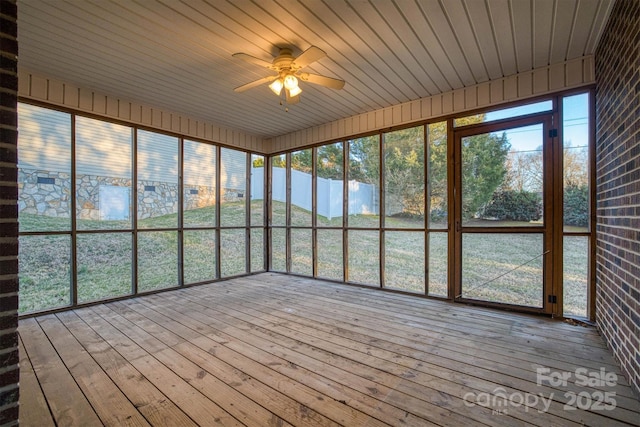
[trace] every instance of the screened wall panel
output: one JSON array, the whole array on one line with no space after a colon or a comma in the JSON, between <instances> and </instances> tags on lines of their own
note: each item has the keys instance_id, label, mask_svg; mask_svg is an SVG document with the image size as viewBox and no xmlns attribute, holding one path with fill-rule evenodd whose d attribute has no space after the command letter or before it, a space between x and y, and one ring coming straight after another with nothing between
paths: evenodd
<instances>
[{"instance_id":1,"label":"screened wall panel","mask_svg":"<svg viewBox=\"0 0 640 427\"><path fill-rule=\"evenodd\" d=\"M38 169L67 172L71 170L71 114L32 105L20 103L18 109L19 144L18 148L19 152L18 164L19 168Z\"/></svg>"},{"instance_id":2,"label":"screened wall panel","mask_svg":"<svg viewBox=\"0 0 640 427\"><path fill-rule=\"evenodd\" d=\"M196 283L213 280L217 278L216 269L216 233L214 229L209 229L205 230L185 230L183 233L183 256L184 284Z\"/></svg>"},{"instance_id":3,"label":"screened wall panel","mask_svg":"<svg viewBox=\"0 0 640 427\"><path fill-rule=\"evenodd\" d=\"M591 120L589 108L590 104L590 93L581 93L563 98L562 134L563 138L562 154L563 218L563 315L588 319L592 303L590 295L589 279L593 274L590 267L592 262L589 249L593 238L591 226L592 198L590 176L590 170L593 161L589 144L590 138Z\"/></svg>"},{"instance_id":4,"label":"screened wall panel","mask_svg":"<svg viewBox=\"0 0 640 427\"><path fill-rule=\"evenodd\" d=\"M287 199L287 169L286 156L285 154L271 157L271 200L270 204L271 212L270 225L279 226L283 226L287 224L287 213L286 209Z\"/></svg>"},{"instance_id":5,"label":"screened wall panel","mask_svg":"<svg viewBox=\"0 0 640 427\"><path fill-rule=\"evenodd\" d=\"M343 205L344 167L343 162L344 156L343 143L339 142L334 144L324 145L316 148L317 163L316 196L316 220L318 226L335 227L342 227L343 215Z\"/></svg>"},{"instance_id":6,"label":"screened wall panel","mask_svg":"<svg viewBox=\"0 0 640 427\"><path fill-rule=\"evenodd\" d=\"M20 290L19 313L32 312L71 305L73 292L72 281L71 221L72 203L72 118L70 114L25 104L18 104L18 195L19 245L19 269L18 273ZM26 235L21 233L52 233L64 234Z\"/></svg>"},{"instance_id":7,"label":"screened wall panel","mask_svg":"<svg viewBox=\"0 0 640 427\"><path fill-rule=\"evenodd\" d=\"M77 228L81 230L100 229L131 229L132 185L132 144L133 130L128 127L77 116L75 123L76 128L75 149L76 173L76 208Z\"/></svg>"},{"instance_id":8,"label":"screened wall panel","mask_svg":"<svg viewBox=\"0 0 640 427\"><path fill-rule=\"evenodd\" d=\"M378 230L348 230L348 276L347 280L351 282L376 286L380 286L380 242Z\"/></svg>"},{"instance_id":9,"label":"screened wall panel","mask_svg":"<svg viewBox=\"0 0 640 427\"><path fill-rule=\"evenodd\" d=\"M428 234L428 278L427 282L428 286L428 295L442 297L447 297L448 293L448 233L444 232L432 232Z\"/></svg>"},{"instance_id":10,"label":"screened wall panel","mask_svg":"<svg viewBox=\"0 0 640 427\"><path fill-rule=\"evenodd\" d=\"M312 224L312 189L313 185L312 174L312 149L292 152L290 156L291 166L291 189L290 193L291 203L291 226L305 226L310 227Z\"/></svg>"},{"instance_id":11,"label":"screened wall panel","mask_svg":"<svg viewBox=\"0 0 640 427\"><path fill-rule=\"evenodd\" d=\"M589 288L588 284L589 270L589 236L583 236L565 235L563 239L563 308L565 316L573 316L583 318L588 318L588 302Z\"/></svg>"},{"instance_id":12,"label":"screened wall panel","mask_svg":"<svg viewBox=\"0 0 640 427\"><path fill-rule=\"evenodd\" d=\"M251 253L250 260L250 271L253 272L265 271L265 260L264 256L265 250L265 234L263 228L252 228L250 234Z\"/></svg>"},{"instance_id":13,"label":"screened wall panel","mask_svg":"<svg viewBox=\"0 0 640 427\"><path fill-rule=\"evenodd\" d=\"M72 151L71 140L71 115L65 113L25 104L18 105L18 211L19 227L21 232L65 231L71 230L71 155Z\"/></svg>"},{"instance_id":14,"label":"screened wall panel","mask_svg":"<svg viewBox=\"0 0 640 427\"><path fill-rule=\"evenodd\" d=\"M348 180L348 228L356 228L380 227L380 208L379 204L380 198L380 138L378 134L373 136L360 138L348 141L349 157L347 168Z\"/></svg>"},{"instance_id":15,"label":"screened wall panel","mask_svg":"<svg viewBox=\"0 0 640 427\"><path fill-rule=\"evenodd\" d=\"M216 145L140 129L127 125L20 103L19 217L20 221L20 314L78 305L208 281L265 269L265 157ZM248 259L249 247L254 257Z\"/></svg>"},{"instance_id":16,"label":"screened wall panel","mask_svg":"<svg viewBox=\"0 0 640 427\"><path fill-rule=\"evenodd\" d=\"M394 231L387 231L384 233L385 239L384 287L423 294L425 293L425 249L424 232Z\"/></svg>"},{"instance_id":17,"label":"screened wall panel","mask_svg":"<svg viewBox=\"0 0 640 427\"><path fill-rule=\"evenodd\" d=\"M90 302L129 295L133 292L132 275L133 256L132 251L132 233L91 233L77 236L77 285L78 293L77 298L79 303Z\"/></svg>"},{"instance_id":18,"label":"screened wall panel","mask_svg":"<svg viewBox=\"0 0 640 427\"><path fill-rule=\"evenodd\" d=\"M72 304L71 295L72 286L71 239L69 235L24 235L19 237L19 284L20 288L19 313L26 313L68 306Z\"/></svg>"},{"instance_id":19,"label":"screened wall panel","mask_svg":"<svg viewBox=\"0 0 640 427\"><path fill-rule=\"evenodd\" d=\"M266 199L265 188L265 157L260 155L253 154L251 157L251 189L250 212L251 217L250 222L250 226L264 226L265 220L264 216Z\"/></svg>"},{"instance_id":20,"label":"screened wall panel","mask_svg":"<svg viewBox=\"0 0 640 427\"><path fill-rule=\"evenodd\" d=\"M184 178L183 189L183 221L184 227L211 227L216 226L217 216L216 170L217 166L217 146L193 141L185 140L183 148L183 174Z\"/></svg>"},{"instance_id":21,"label":"screened wall panel","mask_svg":"<svg viewBox=\"0 0 640 427\"><path fill-rule=\"evenodd\" d=\"M448 154L447 129L447 122L440 122L427 125L427 193L427 205L426 209L428 213L427 220L429 229L447 229L449 207L447 178L449 169Z\"/></svg>"},{"instance_id":22,"label":"screened wall panel","mask_svg":"<svg viewBox=\"0 0 640 427\"><path fill-rule=\"evenodd\" d=\"M589 94L580 94L563 98L564 111L563 120L563 218L565 232L573 233L589 231L588 225L590 201L589 186L589 167L590 163L589 148Z\"/></svg>"},{"instance_id":23,"label":"screened wall panel","mask_svg":"<svg viewBox=\"0 0 640 427\"><path fill-rule=\"evenodd\" d=\"M138 229L178 228L178 193L179 143L178 138L142 130L137 132L137 207Z\"/></svg>"},{"instance_id":24,"label":"screened wall panel","mask_svg":"<svg viewBox=\"0 0 640 427\"><path fill-rule=\"evenodd\" d=\"M246 263L246 234L245 229L222 229L220 232L220 259L221 277L228 277L243 274L247 272Z\"/></svg>"},{"instance_id":25,"label":"screened wall panel","mask_svg":"<svg viewBox=\"0 0 640 427\"><path fill-rule=\"evenodd\" d=\"M425 208L425 162L424 125L383 134L384 160L385 223L385 228L424 228Z\"/></svg>"},{"instance_id":26,"label":"screened wall panel","mask_svg":"<svg viewBox=\"0 0 640 427\"><path fill-rule=\"evenodd\" d=\"M286 229L282 228L271 228L271 261L270 270L281 272L287 272L287 261L286 252L287 246Z\"/></svg>"},{"instance_id":27,"label":"screened wall panel","mask_svg":"<svg viewBox=\"0 0 640 427\"><path fill-rule=\"evenodd\" d=\"M291 272L304 275L311 276L313 275L313 264L312 241L312 229L291 229Z\"/></svg>"},{"instance_id":28,"label":"screened wall panel","mask_svg":"<svg viewBox=\"0 0 640 427\"><path fill-rule=\"evenodd\" d=\"M247 180L246 153L226 148L221 148L220 177L220 225L225 227L246 226L246 184Z\"/></svg>"},{"instance_id":29,"label":"screened wall panel","mask_svg":"<svg viewBox=\"0 0 640 427\"><path fill-rule=\"evenodd\" d=\"M144 292L165 288L179 286L178 267L178 233L175 231L147 231L138 233L137 238L137 258L138 262L137 266L138 292Z\"/></svg>"},{"instance_id":30,"label":"screened wall panel","mask_svg":"<svg viewBox=\"0 0 640 427\"><path fill-rule=\"evenodd\" d=\"M342 229L319 229L317 233L317 276L321 278L343 281L343 248Z\"/></svg>"}]
</instances>

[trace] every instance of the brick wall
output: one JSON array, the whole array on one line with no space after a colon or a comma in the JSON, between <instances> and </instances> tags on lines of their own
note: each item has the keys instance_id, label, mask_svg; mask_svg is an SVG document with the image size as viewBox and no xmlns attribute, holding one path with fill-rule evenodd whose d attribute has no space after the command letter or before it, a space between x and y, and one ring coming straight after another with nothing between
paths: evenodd
<instances>
[{"instance_id":1,"label":"brick wall","mask_svg":"<svg viewBox=\"0 0 640 427\"><path fill-rule=\"evenodd\" d=\"M597 192L596 320L599 329L621 365L625 376L640 395L640 118L640 0L618 0L615 4L606 29L596 51L596 160Z\"/></svg>"},{"instance_id":2,"label":"brick wall","mask_svg":"<svg viewBox=\"0 0 640 427\"><path fill-rule=\"evenodd\" d=\"M17 91L18 87L17 76L17 10L15 0L0 0L0 426L18 425L19 370L18 361L17 311L18 307L18 284L17 271L18 267L17 178Z\"/></svg>"}]
</instances>

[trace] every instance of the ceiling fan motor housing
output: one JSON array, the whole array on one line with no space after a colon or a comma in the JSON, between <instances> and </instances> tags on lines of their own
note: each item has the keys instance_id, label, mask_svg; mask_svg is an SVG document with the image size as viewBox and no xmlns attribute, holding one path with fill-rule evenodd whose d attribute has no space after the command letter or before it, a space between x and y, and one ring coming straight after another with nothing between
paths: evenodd
<instances>
[{"instance_id":1,"label":"ceiling fan motor housing","mask_svg":"<svg viewBox=\"0 0 640 427\"><path fill-rule=\"evenodd\" d=\"M287 102L295 103L299 100L298 95L301 91L298 85L298 79L307 82L335 89L342 89L345 82L339 79L315 74L306 73L299 73L300 70L310 64L326 56L326 53L318 47L312 46L302 52L298 57L294 57L291 48L280 48L279 55L272 59L270 63L262 59L243 53L236 53L233 56L264 67L276 72L278 76L267 76L262 78L238 87L233 90L237 92L242 92L267 82L273 92L279 95L284 86L287 90Z\"/></svg>"},{"instance_id":2,"label":"ceiling fan motor housing","mask_svg":"<svg viewBox=\"0 0 640 427\"><path fill-rule=\"evenodd\" d=\"M282 76L287 74L296 72L298 68L295 67L293 63L295 58L293 57L291 49L287 48L282 48L279 55L274 58L272 68Z\"/></svg>"}]
</instances>

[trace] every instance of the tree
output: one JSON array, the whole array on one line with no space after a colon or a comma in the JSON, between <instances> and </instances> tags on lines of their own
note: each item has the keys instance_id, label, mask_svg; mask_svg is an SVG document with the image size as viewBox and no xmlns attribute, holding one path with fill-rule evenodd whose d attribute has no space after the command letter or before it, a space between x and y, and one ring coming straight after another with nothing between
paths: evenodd
<instances>
[{"instance_id":1,"label":"tree","mask_svg":"<svg viewBox=\"0 0 640 427\"><path fill-rule=\"evenodd\" d=\"M518 152L520 151L510 150L507 157L505 165L507 172L504 181L500 188L501 191L519 191L542 192L543 184L543 156L542 145L534 151Z\"/></svg>"},{"instance_id":2,"label":"tree","mask_svg":"<svg viewBox=\"0 0 640 427\"><path fill-rule=\"evenodd\" d=\"M423 217L425 208L424 175L424 128L421 126L392 132L384 134L384 145L386 205L387 215L401 213Z\"/></svg>"},{"instance_id":3,"label":"tree","mask_svg":"<svg viewBox=\"0 0 640 427\"><path fill-rule=\"evenodd\" d=\"M334 179L339 180L343 179L343 156L344 158L343 144L341 142L333 144L324 145L317 148L317 178Z\"/></svg>"},{"instance_id":4,"label":"tree","mask_svg":"<svg viewBox=\"0 0 640 427\"><path fill-rule=\"evenodd\" d=\"M348 141L349 145L349 180L353 180L370 184L379 185L379 179L380 175L379 166L379 142L380 138L377 134L372 136L359 138Z\"/></svg>"},{"instance_id":5,"label":"tree","mask_svg":"<svg viewBox=\"0 0 640 427\"><path fill-rule=\"evenodd\" d=\"M447 183L448 183L447 174L449 165L447 156L448 148L448 142L447 121L433 123L428 125L428 164L427 189L429 196L431 220L435 220L442 219L446 214L448 210ZM484 122L486 117L485 114L478 114L454 120L455 126L460 127ZM467 159L474 153L468 150L467 153ZM485 171L479 170L481 176ZM474 191L470 187L468 191Z\"/></svg>"},{"instance_id":6,"label":"tree","mask_svg":"<svg viewBox=\"0 0 640 427\"><path fill-rule=\"evenodd\" d=\"M312 174L312 149L305 149L307 150L302 150L291 153L291 166L292 170L297 170L305 173Z\"/></svg>"},{"instance_id":7,"label":"tree","mask_svg":"<svg viewBox=\"0 0 640 427\"><path fill-rule=\"evenodd\" d=\"M425 216L425 193L429 198L429 205L432 216L445 216L448 209L447 194L448 190L447 121L427 125L428 141L425 145L425 127L421 126L383 133L384 176L387 206L387 214L401 213L409 215ZM465 184L465 211L468 216L473 216L490 200L491 196L505 176L505 163L509 145L505 135L486 134L465 138L463 177ZM348 179L380 186L380 144L378 135L349 140ZM317 147L317 177L330 179L344 179L343 161L344 155L343 142ZM302 150L291 154L291 164L294 169L311 173L311 150ZM461 126L484 121L483 114L456 120L456 125ZM284 162L283 158L274 160L273 164L280 167ZM428 162L425 169L425 148ZM425 170L428 175L425 181Z\"/></svg>"},{"instance_id":8,"label":"tree","mask_svg":"<svg viewBox=\"0 0 640 427\"><path fill-rule=\"evenodd\" d=\"M576 147L572 146L570 141L567 141L563 150L563 179L565 187L573 186L578 187L588 185L588 152L586 147Z\"/></svg>"},{"instance_id":9,"label":"tree","mask_svg":"<svg viewBox=\"0 0 640 427\"><path fill-rule=\"evenodd\" d=\"M448 207L447 190L448 186L447 177L448 166L447 149L447 122L439 122L427 125L427 145L424 140L424 127L422 126L385 133L383 145L384 155L387 214L403 212L405 214L422 216L425 212L425 192L428 196L431 219L439 219L447 213ZM505 169L504 162L509 146L505 136L487 135L480 138L466 149L466 159L479 165L475 169L475 185L466 189L475 201L473 214L489 201L491 196L503 178ZM365 182L377 182L379 178L377 149L378 145L377 135L370 140L366 138L350 141L350 179L356 179ZM456 120L456 125L461 126L484 121L484 115L480 114ZM425 190L425 148L427 152L426 182L428 186ZM471 177L467 173L466 178L468 183ZM483 147L480 140L486 143Z\"/></svg>"},{"instance_id":10,"label":"tree","mask_svg":"<svg viewBox=\"0 0 640 427\"><path fill-rule=\"evenodd\" d=\"M252 165L255 168L264 167L264 157L262 156L258 157L257 157L253 160Z\"/></svg>"},{"instance_id":11,"label":"tree","mask_svg":"<svg viewBox=\"0 0 640 427\"><path fill-rule=\"evenodd\" d=\"M493 133L486 133L463 138L462 145L462 212L463 218L468 219L473 217L487 204L498 187L502 184L507 172L506 165L507 156L510 148L510 144L505 133L500 136Z\"/></svg>"},{"instance_id":12,"label":"tree","mask_svg":"<svg viewBox=\"0 0 640 427\"><path fill-rule=\"evenodd\" d=\"M271 158L271 161L272 167L286 168L286 158L284 154L276 156L275 156Z\"/></svg>"},{"instance_id":13,"label":"tree","mask_svg":"<svg viewBox=\"0 0 640 427\"><path fill-rule=\"evenodd\" d=\"M573 147L570 141L566 141L563 153L563 186L564 224L581 227L587 227L589 218L588 152L587 148L583 146Z\"/></svg>"},{"instance_id":14,"label":"tree","mask_svg":"<svg viewBox=\"0 0 640 427\"><path fill-rule=\"evenodd\" d=\"M447 122L428 124L427 133L428 146L427 185L427 193L429 196L429 204L430 216L432 221L445 220L448 212L448 198L447 173L448 169L447 158Z\"/></svg>"}]
</instances>

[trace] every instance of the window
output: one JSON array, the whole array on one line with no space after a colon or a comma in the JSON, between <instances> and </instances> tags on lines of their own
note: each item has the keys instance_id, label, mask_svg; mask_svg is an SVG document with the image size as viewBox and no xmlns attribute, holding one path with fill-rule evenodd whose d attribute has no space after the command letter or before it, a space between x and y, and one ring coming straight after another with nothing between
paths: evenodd
<instances>
[{"instance_id":1,"label":"window","mask_svg":"<svg viewBox=\"0 0 640 427\"><path fill-rule=\"evenodd\" d=\"M220 261L221 277L228 277L248 272L246 255L247 251L248 236L247 223L248 217L247 213L248 203L245 195L247 191L247 153L227 148L221 148L220 174Z\"/></svg>"},{"instance_id":2,"label":"window","mask_svg":"<svg viewBox=\"0 0 640 427\"><path fill-rule=\"evenodd\" d=\"M137 287L139 292L178 286L180 282L178 267L178 225L179 191L178 175L179 161L179 138L148 131L137 131L137 226L141 231L137 233ZM144 191L147 186L153 186L155 191Z\"/></svg>"},{"instance_id":3,"label":"window","mask_svg":"<svg viewBox=\"0 0 640 427\"><path fill-rule=\"evenodd\" d=\"M455 295L452 278L462 277L461 296L479 301L514 304L512 299L523 297L516 305L547 310L545 290L550 277L561 277L563 315L586 318L592 315L590 279L592 272L591 186L591 92L584 92L448 120L354 138L268 157L202 142L21 103L19 107L19 151L20 313L27 313L219 279L267 269L439 297ZM530 295L483 294L473 278L479 265L497 264L491 246L479 251L489 241L505 247L517 241L526 243L509 254L524 261L549 252L551 238L563 249L553 264L555 271L548 273L542 264L528 265L536 279ZM501 217L512 195L532 197L534 207L547 207L550 200L563 200L547 214L562 220L563 228L551 227L549 218L532 211L525 219ZM562 143L552 155L546 145L531 143L547 139L546 124L552 113L560 117ZM478 168L499 158L499 175L490 189L481 190L491 176ZM458 240L452 220L457 214L465 234ZM514 230L496 230L495 223L509 220ZM448 140L450 133L460 137L460 148ZM497 147L496 155L487 156L487 146ZM460 169L453 167L450 158L460 158ZM554 167L553 186L545 183ZM449 180L459 180L458 194Z\"/></svg>"},{"instance_id":4,"label":"window","mask_svg":"<svg viewBox=\"0 0 640 427\"><path fill-rule=\"evenodd\" d=\"M265 204L266 200L265 195L265 156L253 154L251 157L251 169L250 218L251 229L250 233L250 271L253 272L265 270L265 226Z\"/></svg>"},{"instance_id":5,"label":"window","mask_svg":"<svg viewBox=\"0 0 640 427\"><path fill-rule=\"evenodd\" d=\"M525 310L558 314L559 308L547 294L560 275L564 284L564 314L573 316L588 317L591 232L587 222L591 203L589 189L590 143L588 113L589 93L546 99L426 124L349 139L271 157L271 269L443 298L460 298L488 304L518 306ZM549 130L556 117L562 118L563 147L554 153ZM558 209L563 211L564 232L554 226ZM562 157L562 179L550 177ZM563 254L552 254L552 247L564 247ZM549 206L562 195L563 206ZM465 235L455 233L460 226ZM459 159L459 167L451 160Z\"/></svg>"},{"instance_id":6,"label":"window","mask_svg":"<svg viewBox=\"0 0 640 427\"><path fill-rule=\"evenodd\" d=\"M77 299L80 303L127 295L132 293L133 237L131 232L112 232L111 230L132 230L132 160L133 128L83 117L75 117L75 192L76 230L91 230L91 233L77 235L76 239L77 283Z\"/></svg>"},{"instance_id":7,"label":"window","mask_svg":"<svg viewBox=\"0 0 640 427\"><path fill-rule=\"evenodd\" d=\"M19 309L21 313L67 306L72 303L71 230L72 195L71 166L71 115L25 104L19 104L18 109L18 192L19 246L19 268L20 296Z\"/></svg>"},{"instance_id":8,"label":"window","mask_svg":"<svg viewBox=\"0 0 640 427\"><path fill-rule=\"evenodd\" d=\"M485 123L505 119L509 119L532 114L551 111L553 108L553 103L550 99L544 101L521 105L518 106L489 111L485 113L454 119L454 126L459 127L472 124Z\"/></svg>"},{"instance_id":9,"label":"window","mask_svg":"<svg viewBox=\"0 0 640 427\"><path fill-rule=\"evenodd\" d=\"M591 240L590 217L591 205L589 167L591 160L589 146L590 136L589 93L582 93L563 98L562 133L563 137L562 164L563 208L563 308L565 316L588 318L590 299L590 289L588 285L590 275L590 245Z\"/></svg>"},{"instance_id":10,"label":"window","mask_svg":"<svg viewBox=\"0 0 640 427\"><path fill-rule=\"evenodd\" d=\"M71 151L71 115L69 114L25 104L19 104L18 113L18 128L19 132L18 149L18 186L19 198L18 203L20 232L71 231Z\"/></svg>"},{"instance_id":11,"label":"window","mask_svg":"<svg viewBox=\"0 0 640 427\"><path fill-rule=\"evenodd\" d=\"M19 154L20 314L97 301L215 279L264 269L265 226L264 191L264 156L252 156L250 166L248 153L128 126L19 103Z\"/></svg>"},{"instance_id":12,"label":"window","mask_svg":"<svg viewBox=\"0 0 640 427\"><path fill-rule=\"evenodd\" d=\"M384 181L385 219L384 224L385 228L424 228L425 208L425 159L424 126L421 126L383 134L384 160Z\"/></svg>"}]
</instances>

